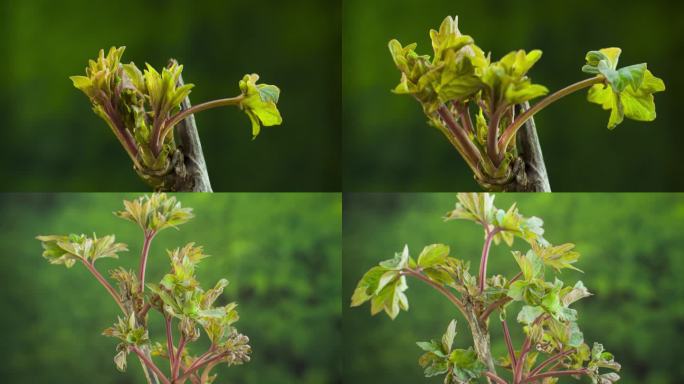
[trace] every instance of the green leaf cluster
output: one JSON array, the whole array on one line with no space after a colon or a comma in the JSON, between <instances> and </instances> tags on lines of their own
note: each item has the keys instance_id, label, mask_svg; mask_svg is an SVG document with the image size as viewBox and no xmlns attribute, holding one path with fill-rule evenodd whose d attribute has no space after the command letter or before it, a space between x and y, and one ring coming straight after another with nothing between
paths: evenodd
<instances>
[{"instance_id":1,"label":"green leaf cluster","mask_svg":"<svg viewBox=\"0 0 684 384\"><path fill-rule=\"evenodd\" d=\"M187 339L193 341L199 338L198 326L202 327L215 348L219 351L231 351L231 358L224 361L232 365L249 361L250 348L246 336L238 335L232 325L238 321L237 304L233 302L222 306L214 305L229 282L225 279L219 280L214 287L205 291L201 287L195 276L196 265L208 256L203 253L202 248L190 243L183 247L168 252L172 268L170 272L163 277L159 284L148 284L147 286L153 295L149 300L157 305L157 309L161 311L167 316L177 318L182 335Z\"/></svg>"},{"instance_id":2,"label":"green leaf cluster","mask_svg":"<svg viewBox=\"0 0 684 384\"><path fill-rule=\"evenodd\" d=\"M178 229L177 226L185 223L194 217L191 208L183 208L181 204L175 197L162 193L142 196L132 201L124 201L125 210L114 212L116 216L135 223L147 234L153 234L167 228L173 228Z\"/></svg>"},{"instance_id":3,"label":"green leaf cluster","mask_svg":"<svg viewBox=\"0 0 684 384\"><path fill-rule=\"evenodd\" d=\"M406 245L403 251L395 254L394 258L382 262L377 266L372 268L362 277L357 286L352 297L351 304L352 307L359 306L367 301L371 301L371 314L374 315L384 310L389 317L394 320L402 309L406 311L409 307L407 298L404 292L408 289L405 277L401 271L409 265L409 251Z\"/></svg>"},{"instance_id":4,"label":"green leaf cluster","mask_svg":"<svg viewBox=\"0 0 684 384\"><path fill-rule=\"evenodd\" d=\"M510 105L523 102L546 94L548 90L540 85L532 84L526 73L541 56L541 51L535 50L528 53L521 50L507 54L500 61L492 62L474 42L472 37L461 34L458 28L458 19L449 16L443 20L438 30L430 30L433 52L433 59L426 55L418 55L415 51L416 43L403 46L398 40L390 40L389 50L397 67L402 74L400 84L394 89L395 93L413 95L420 101L428 114L435 112L439 107L449 102L473 99L484 99L488 104L504 102Z\"/></svg>"},{"instance_id":5,"label":"green leaf cluster","mask_svg":"<svg viewBox=\"0 0 684 384\"><path fill-rule=\"evenodd\" d=\"M140 347L149 344L149 337L147 329L137 323L134 312L125 318L119 317L117 321L113 326L105 329L102 333L104 336L117 338L122 341L116 347L117 353L114 358L115 365L120 372L125 372L127 364L127 356L130 352L132 347Z\"/></svg>"},{"instance_id":6,"label":"green leaf cluster","mask_svg":"<svg viewBox=\"0 0 684 384\"><path fill-rule=\"evenodd\" d=\"M101 258L118 258L118 252L128 251L126 244L120 243L116 243L114 234L98 238L95 234L91 237L82 234L78 235L72 234L67 236L61 235L57 235L37 236L36 238L41 241L44 251L42 255L52 264L63 264L69 269L78 261L92 263Z\"/></svg>"},{"instance_id":7,"label":"green leaf cluster","mask_svg":"<svg viewBox=\"0 0 684 384\"><path fill-rule=\"evenodd\" d=\"M486 369L485 365L479 360L474 350L470 347L467 349L457 349L453 348L453 342L456 335L456 320L452 320L448 326L446 331L439 342L434 340L429 341L417 342L417 345L425 352L419 359L419 363L424 369L425 377L429 377L446 374L444 381L445 384L461 384L474 383Z\"/></svg>"},{"instance_id":8,"label":"green leaf cluster","mask_svg":"<svg viewBox=\"0 0 684 384\"><path fill-rule=\"evenodd\" d=\"M665 90L664 82L652 74L647 68L647 64L643 63L620 68L617 67L621 49L612 47L588 52L586 56L586 64L581 68L585 73L599 74L606 78L606 84L596 84L589 89L588 101L601 105L604 110L611 110L607 128L612 129L622 122L625 116L631 119L639 121L653 121L656 117L656 112L653 94Z\"/></svg>"},{"instance_id":9,"label":"green leaf cluster","mask_svg":"<svg viewBox=\"0 0 684 384\"><path fill-rule=\"evenodd\" d=\"M494 206L494 195L487 193L458 193L457 200L454 210L448 211L443 220L447 221L460 219L473 221L482 225L485 231L485 235L491 231L495 231L494 241L498 244L501 240L509 246L512 246L515 237L521 238L531 244L537 244L544 247L549 244L544 238L543 220L537 217L526 217L520 214L515 203L507 210L499 209Z\"/></svg>"}]
</instances>

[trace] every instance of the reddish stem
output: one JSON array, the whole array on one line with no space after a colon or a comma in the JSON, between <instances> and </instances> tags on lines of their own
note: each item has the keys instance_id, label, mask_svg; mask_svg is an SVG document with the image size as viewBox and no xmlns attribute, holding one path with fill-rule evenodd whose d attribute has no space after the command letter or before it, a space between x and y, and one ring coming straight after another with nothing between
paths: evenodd
<instances>
[{"instance_id":1,"label":"reddish stem","mask_svg":"<svg viewBox=\"0 0 684 384\"><path fill-rule=\"evenodd\" d=\"M497 375L491 372L487 371L484 374L490 379L494 381L499 384L507 384L506 381Z\"/></svg>"},{"instance_id":2,"label":"reddish stem","mask_svg":"<svg viewBox=\"0 0 684 384\"><path fill-rule=\"evenodd\" d=\"M512 343L510 335L510 332L505 319L504 318L501 322L502 324L505 340L511 362L511 367L514 372L517 366L517 361L514 349Z\"/></svg>"},{"instance_id":3,"label":"reddish stem","mask_svg":"<svg viewBox=\"0 0 684 384\"><path fill-rule=\"evenodd\" d=\"M182 353L184 348L186 344L186 338L181 334L180 340L175 359L175 365L172 370L172 378L175 379L178 377L179 370L181 365L182 357Z\"/></svg>"},{"instance_id":4,"label":"reddish stem","mask_svg":"<svg viewBox=\"0 0 684 384\"><path fill-rule=\"evenodd\" d=\"M94 265L85 259L81 259L82 262L90 272L100 283L110 294L124 314L126 314L126 310L117 292L110 284L100 273L97 269L95 269Z\"/></svg>"},{"instance_id":5,"label":"reddish stem","mask_svg":"<svg viewBox=\"0 0 684 384\"><path fill-rule=\"evenodd\" d=\"M588 371L585 369L578 369L576 370L554 371L550 371L535 375L527 378L520 383L532 382L546 377L554 377L568 375L580 375L587 374Z\"/></svg>"},{"instance_id":6,"label":"reddish stem","mask_svg":"<svg viewBox=\"0 0 684 384\"><path fill-rule=\"evenodd\" d=\"M172 328L171 317L166 315L165 316L165 324L167 339L167 350L170 363L170 369L173 373L175 366L175 358L173 341Z\"/></svg>"},{"instance_id":7,"label":"reddish stem","mask_svg":"<svg viewBox=\"0 0 684 384\"><path fill-rule=\"evenodd\" d=\"M423 281L431 286L441 293L451 301L455 306L459 308L465 317L465 306L453 293L449 291L441 285L439 285L423 275L418 271L410 269L405 269L404 272L408 275L415 277Z\"/></svg>"},{"instance_id":8,"label":"reddish stem","mask_svg":"<svg viewBox=\"0 0 684 384\"><path fill-rule=\"evenodd\" d=\"M194 365L190 367L187 371L177 379L177 381L182 382L183 380L187 380L192 374L203 366L206 365L210 364L217 361L226 356L227 352L223 352L223 353L217 355L205 361L198 365Z\"/></svg>"},{"instance_id":9,"label":"reddish stem","mask_svg":"<svg viewBox=\"0 0 684 384\"><path fill-rule=\"evenodd\" d=\"M145 278L147 262L151 243L156 233L157 232L151 231L149 233L145 232L143 248L141 253L139 269L139 277L141 293L145 291Z\"/></svg>"},{"instance_id":10,"label":"reddish stem","mask_svg":"<svg viewBox=\"0 0 684 384\"><path fill-rule=\"evenodd\" d=\"M525 339L522 347L520 352L520 356L518 359L518 364L515 371L514 376L514 383L521 383L523 371L525 364L525 360L528 353L531 347L531 336L530 338L531 327L535 326L545 319L546 315L543 314L538 317L535 320L530 326L530 329L528 329L528 333Z\"/></svg>"},{"instance_id":11,"label":"reddish stem","mask_svg":"<svg viewBox=\"0 0 684 384\"><path fill-rule=\"evenodd\" d=\"M171 384L169 380L157 366L138 348L135 346L133 346L132 349L139 357L148 368L155 372L155 373L164 384Z\"/></svg>"},{"instance_id":12,"label":"reddish stem","mask_svg":"<svg viewBox=\"0 0 684 384\"><path fill-rule=\"evenodd\" d=\"M509 126L505 128L501 137L498 142L498 148L501 153L505 153L506 149L510 145L515 134L521 126L535 114L550 104L565 96L580 90L605 81L605 77L598 75L598 76L580 81L564 88L546 97L519 116Z\"/></svg>"},{"instance_id":13,"label":"reddish stem","mask_svg":"<svg viewBox=\"0 0 684 384\"><path fill-rule=\"evenodd\" d=\"M561 359L566 356L570 355L575 350L571 349L561 352L560 352L552 356L540 364L540 365L530 372L530 375L535 375L542 371L545 367L554 362Z\"/></svg>"},{"instance_id":14,"label":"reddish stem","mask_svg":"<svg viewBox=\"0 0 684 384\"><path fill-rule=\"evenodd\" d=\"M487 232L484 246L482 252L479 273L479 282L478 280L479 288L479 292L482 293L484 289L486 276L487 265L491 244L495 235L500 232L500 228L497 227L490 231L488 227L485 228Z\"/></svg>"},{"instance_id":15,"label":"reddish stem","mask_svg":"<svg viewBox=\"0 0 684 384\"><path fill-rule=\"evenodd\" d=\"M462 155L470 167L474 172L479 173L478 166L480 162L480 155L478 150L467 136L464 129L457 124L450 112L445 106L441 106L437 111L440 117L444 122L455 141L454 145L460 150Z\"/></svg>"},{"instance_id":16,"label":"reddish stem","mask_svg":"<svg viewBox=\"0 0 684 384\"><path fill-rule=\"evenodd\" d=\"M452 102L453 105L461 117L463 122L463 126L467 133L475 135L475 132L471 117L470 112L466 103L460 102Z\"/></svg>"}]
</instances>

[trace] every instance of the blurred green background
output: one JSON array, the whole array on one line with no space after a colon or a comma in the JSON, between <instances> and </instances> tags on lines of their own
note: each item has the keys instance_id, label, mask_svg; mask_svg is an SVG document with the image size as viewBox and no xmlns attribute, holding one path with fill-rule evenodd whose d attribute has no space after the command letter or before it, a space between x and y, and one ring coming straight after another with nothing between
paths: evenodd
<instances>
[{"instance_id":1,"label":"blurred green background","mask_svg":"<svg viewBox=\"0 0 684 384\"><path fill-rule=\"evenodd\" d=\"M243 366L217 367L218 383L280 383L319 384L340 382L340 297L341 201L338 194L182 194L177 196L185 206L193 207L196 217L177 231L171 229L161 232L153 242L148 269L148 281L159 280L169 267L165 249L181 246L191 241L203 246L210 257L200 264L197 272L199 280L206 289L224 276L231 282L222 296L224 303L238 301L241 320L235 326L250 338L253 351L251 362ZM0 347L0 383L145 383L138 361L129 356L127 374L118 373L113 362L117 341L99 334L116 320L117 308L105 291L83 267L78 265L68 270L63 266L50 264L41 257L40 243L33 238L38 234L83 233L116 234L118 241L128 243L130 251L122 254L119 260L100 260L98 268L103 273L119 265L136 269L143 236L136 225L115 217L111 212L122 209L122 200L135 198L132 194L23 194L0 196L0 249L4 257L0 258L0 308L0 329L4 330ZM153 338L164 337L162 320L154 312L150 317ZM164 360L159 360L161 367L168 367Z\"/></svg>"},{"instance_id":2,"label":"blurred green background","mask_svg":"<svg viewBox=\"0 0 684 384\"><path fill-rule=\"evenodd\" d=\"M194 104L213 99L235 96L239 93L238 82L245 73L258 73L263 83L276 84L281 88L280 108L284 121L282 126L266 127L256 140L252 141L249 119L237 108L223 108L200 113L196 119L214 191L338 191L340 183L340 5L323 0L261 1L182 0L118 1L88 0L26 0L0 2L0 30L3 36L3 83L0 93L2 105L0 140L4 148L0 156L0 169L6 180L0 189L8 191L117 191L150 190L133 171L130 160L104 121L93 113L87 97L73 87L69 75L82 75L89 59L96 57L99 49L125 45L124 62L134 61L139 67L148 62L159 69L173 56L185 65L183 75L185 81L196 85L190 97Z\"/></svg>"},{"instance_id":3,"label":"blurred green background","mask_svg":"<svg viewBox=\"0 0 684 384\"><path fill-rule=\"evenodd\" d=\"M658 116L653 123L626 121L613 131L606 129L609 113L586 101L586 91L576 93L547 108L535 116L552 189L558 191L684 191L680 159L684 136L677 113L684 88L684 80L679 72L684 56L684 3L661 0L644 2L611 0L603 1L470 1L438 0L430 1L394 0L391 6L381 1L345 0L343 6L343 155L346 163L343 172L345 190L364 192L480 190L463 160L439 131L428 126L421 108L413 98L391 94L400 77L387 48L388 41L394 37L404 44L418 42L417 53L432 54L428 31L438 27L446 15L458 15L461 32L472 36L478 45L496 60L516 49L542 49L543 57L529 73L533 81L547 86L552 92L588 76L580 71L587 51L612 46L622 47L621 65L647 62L651 71L665 81L668 90L655 96Z\"/></svg>"},{"instance_id":4,"label":"blurred green background","mask_svg":"<svg viewBox=\"0 0 684 384\"><path fill-rule=\"evenodd\" d=\"M680 363L684 352L684 287L681 277L684 273L684 195L644 194L509 194L496 196L495 206L506 209L516 201L523 215L541 217L545 222L545 237L552 243L573 242L582 256L576 265L586 273L565 271L560 275L567 285L581 279L594 295L575 304L579 317L578 322L587 342L601 341L623 366L621 384L639 383L660 384L684 382L684 366ZM458 319L458 335L455 345L465 347L472 345L470 333L464 320L443 297L421 282L409 279L407 294L411 308L392 321L384 313L371 318L369 305L349 309L349 300L357 282L365 272L380 261L390 258L407 243L414 258L426 244L448 243L452 256L471 260L471 271L477 271L483 239L482 228L473 223L464 221L442 222L441 217L455 205L455 194L345 194L343 221L343 351L344 383L440 383L439 378L425 379L417 362L421 352L414 342L439 338L452 318ZM488 273L500 273L510 277L518 271L507 246L492 246ZM505 355L505 347L500 326L492 326L494 356ZM522 343L522 329L509 320L514 345ZM525 251L524 243L516 239L513 249ZM511 305L509 314L514 316L521 306ZM561 383L578 382L570 378Z\"/></svg>"}]
</instances>

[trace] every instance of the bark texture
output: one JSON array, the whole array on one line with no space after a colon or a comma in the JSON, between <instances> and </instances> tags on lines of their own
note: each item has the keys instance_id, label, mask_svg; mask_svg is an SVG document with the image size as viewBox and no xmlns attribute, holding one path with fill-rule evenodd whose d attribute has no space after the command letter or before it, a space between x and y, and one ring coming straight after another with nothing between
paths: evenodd
<instances>
[{"instance_id":1,"label":"bark texture","mask_svg":"<svg viewBox=\"0 0 684 384\"><path fill-rule=\"evenodd\" d=\"M197 128L194 116L191 114L178 124L175 130L177 134L179 148L183 156L183 163L185 172L178 185L177 191L200 192L212 192L212 190ZM191 107L190 99L187 97L182 102L181 109L185 110ZM178 87L184 85L183 80L181 75L178 80Z\"/></svg>"},{"instance_id":2,"label":"bark texture","mask_svg":"<svg viewBox=\"0 0 684 384\"><path fill-rule=\"evenodd\" d=\"M513 179L505 188L506 191L519 192L551 192L551 189L540 144L535 125L534 118L530 118L516 134L516 142L519 154L519 158L514 167L514 171L515 175ZM529 102L522 104L516 105L516 116L518 116L530 108Z\"/></svg>"},{"instance_id":3,"label":"bark texture","mask_svg":"<svg viewBox=\"0 0 684 384\"><path fill-rule=\"evenodd\" d=\"M206 164L203 154L201 143L198 133L194 115L191 114L187 117L174 128L175 139L177 143L177 151L172 155L171 166L168 173L162 177L163 181L158 189L161 191L176 192L212 192ZM186 97L181 104L181 110L185 110L191 108L191 103L189 97ZM184 84L182 76L179 77L177 85L180 87ZM169 65L176 61L172 58Z\"/></svg>"},{"instance_id":4,"label":"bark texture","mask_svg":"<svg viewBox=\"0 0 684 384\"><path fill-rule=\"evenodd\" d=\"M481 321L475 308L471 303L466 302L466 319L468 322L472 335L474 348L479 358L486 366L488 371L496 374L495 366L491 351L490 335L486 321ZM487 378L487 382L491 383L491 379Z\"/></svg>"}]
</instances>

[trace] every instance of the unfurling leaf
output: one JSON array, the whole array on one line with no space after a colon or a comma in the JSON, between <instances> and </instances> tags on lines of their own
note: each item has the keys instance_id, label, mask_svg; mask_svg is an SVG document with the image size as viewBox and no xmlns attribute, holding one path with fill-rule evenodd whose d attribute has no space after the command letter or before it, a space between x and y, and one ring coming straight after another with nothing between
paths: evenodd
<instances>
[{"instance_id":1,"label":"unfurling leaf","mask_svg":"<svg viewBox=\"0 0 684 384\"><path fill-rule=\"evenodd\" d=\"M653 121L656 117L655 105L653 94L665 90L664 82L649 71L645 63L616 69L621 51L619 48L605 48L598 51L590 51L586 56L587 64L581 69L585 72L604 75L607 84L595 84L589 89L588 101L601 105L603 109L611 111L607 128L612 129L623 121L624 116L639 121Z\"/></svg>"},{"instance_id":2,"label":"unfurling leaf","mask_svg":"<svg viewBox=\"0 0 684 384\"><path fill-rule=\"evenodd\" d=\"M259 78L258 74L245 75L239 83L239 87L244 99L240 102L240 106L249 117L252 124L252 134L254 139L259 134L261 126L267 126L280 125L282 122L282 118L278 110L276 105L278 101L280 92L279 88L274 85L262 84L256 84Z\"/></svg>"}]
</instances>

